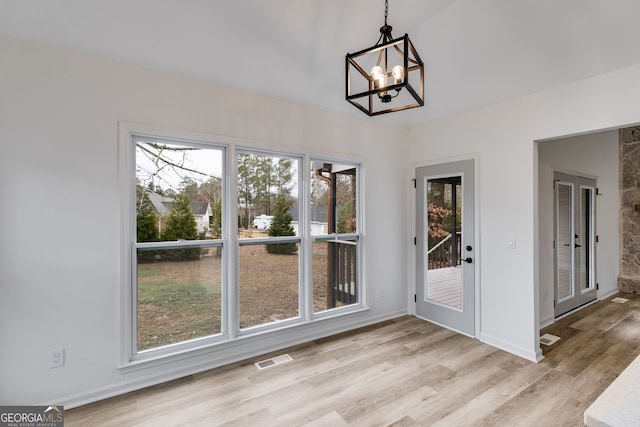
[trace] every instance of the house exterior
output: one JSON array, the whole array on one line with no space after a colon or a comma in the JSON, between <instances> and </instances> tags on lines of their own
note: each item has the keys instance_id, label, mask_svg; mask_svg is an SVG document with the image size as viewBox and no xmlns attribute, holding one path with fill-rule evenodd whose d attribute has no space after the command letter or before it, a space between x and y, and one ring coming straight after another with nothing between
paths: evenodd
<instances>
[{"instance_id":1,"label":"house exterior","mask_svg":"<svg viewBox=\"0 0 640 427\"><path fill-rule=\"evenodd\" d=\"M310 211L311 219L310 217L311 234L315 235L328 234L328 213L327 206L312 205ZM292 218L291 224L297 236L299 233L299 207L295 206L290 211Z\"/></svg>"},{"instance_id":2,"label":"house exterior","mask_svg":"<svg viewBox=\"0 0 640 427\"><path fill-rule=\"evenodd\" d=\"M170 206L173 201L173 198L163 196L159 194L152 191L147 191L146 193L154 209L157 222L158 232L161 234L165 228L166 220L171 210Z\"/></svg>"},{"instance_id":3,"label":"house exterior","mask_svg":"<svg viewBox=\"0 0 640 427\"><path fill-rule=\"evenodd\" d=\"M196 226L199 233L207 233L209 230L209 226L212 215L212 211L210 203L206 201L195 201L190 203L190 209L193 214L196 221Z\"/></svg>"},{"instance_id":4,"label":"house exterior","mask_svg":"<svg viewBox=\"0 0 640 427\"><path fill-rule=\"evenodd\" d=\"M171 211L171 207L174 200L173 198L161 195L151 191L147 191L147 195L155 211L159 233L162 233L165 227L166 220ZM207 233L209 230L209 226L212 215L212 211L210 203L206 201L192 201L190 204L190 208L196 222L196 226L199 233Z\"/></svg>"}]
</instances>

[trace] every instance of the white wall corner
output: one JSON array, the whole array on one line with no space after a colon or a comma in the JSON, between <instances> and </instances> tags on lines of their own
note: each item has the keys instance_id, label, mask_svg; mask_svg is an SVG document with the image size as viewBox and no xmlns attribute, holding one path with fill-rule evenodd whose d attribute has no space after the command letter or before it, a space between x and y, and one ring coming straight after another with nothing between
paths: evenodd
<instances>
[{"instance_id":1,"label":"white wall corner","mask_svg":"<svg viewBox=\"0 0 640 427\"><path fill-rule=\"evenodd\" d=\"M513 344L485 333L480 333L479 340L484 343L495 347L536 363L541 361L544 357L538 343L537 348L528 349Z\"/></svg>"}]
</instances>

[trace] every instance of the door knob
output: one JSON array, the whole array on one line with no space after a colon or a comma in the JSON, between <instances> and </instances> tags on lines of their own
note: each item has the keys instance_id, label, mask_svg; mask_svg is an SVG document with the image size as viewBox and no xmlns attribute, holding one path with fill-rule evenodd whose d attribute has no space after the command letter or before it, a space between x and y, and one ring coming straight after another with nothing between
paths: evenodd
<instances>
[{"instance_id":1,"label":"door knob","mask_svg":"<svg viewBox=\"0 0 640 427\"><path fill-rule=\"evenodd\" d=\"M583 246L579 244L575 244L575 248L579 248Z\"/></svg>"},{"instance_id":2,"label":"door knob","mask_svg":"<svg viewBox=\"0 0 640 427\"><path fill-rule=\"evenodd\" d=\"M471 251L472 250L472 246L468 245L467 244L466 249L467 251Z\"/></svg>"},{"instance_id":3,"label":"door knob","mask_svg":"<svg viewBox=\"0 0 640 427\"><path fill-rule=\"evenodd\" d=\"M471 257L466 257L468 258L463 258L459 260L464 262L468 263L472 263L472 261L473 261Z\"/></svg>"}]
</instances>

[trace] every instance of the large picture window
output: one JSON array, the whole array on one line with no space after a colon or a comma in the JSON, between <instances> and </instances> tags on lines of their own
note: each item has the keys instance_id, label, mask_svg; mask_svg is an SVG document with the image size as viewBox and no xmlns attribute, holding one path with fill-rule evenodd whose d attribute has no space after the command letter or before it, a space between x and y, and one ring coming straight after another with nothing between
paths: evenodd
<instances>
[{"instance_id":1,"label":"large picture window","mask_svg":"<svg viewBox=\"0 0 640 427\"><path fill-rule=\"evenodd\" d=\"M129 219L123 224L125 271L123 275L123 320L128 331L123 340L123 364L148 360L232 342L239 337L267 333L322 318L328 313L345 314L363 308L360 268L361 236L359 185L360 167L357 163L317 159L301 154L263 151L176 132L155 132L147 127L133 128L122 125L121 130L121 169L124 217Z\"/></svg>"}]
</instances>

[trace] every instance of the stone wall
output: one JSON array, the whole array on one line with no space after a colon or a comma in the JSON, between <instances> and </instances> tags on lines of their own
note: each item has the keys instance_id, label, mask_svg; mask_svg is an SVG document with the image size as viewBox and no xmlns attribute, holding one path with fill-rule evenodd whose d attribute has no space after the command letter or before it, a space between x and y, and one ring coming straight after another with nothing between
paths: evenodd
<instances>
[{"instance_id":1,"label":"stone wall","mask_svg":"<svg viewBox=\"0 0 640 427\"><path fill-rule=\"evenodd\" d=\"M620 273L618 280L618 288L623 292L640 293L640 212L636 211L636 204L640 210L640 127L632 127L619 130L620 170L620 221L621 245L620 252L621 256Z\"/></svg>"}]
</instances>

